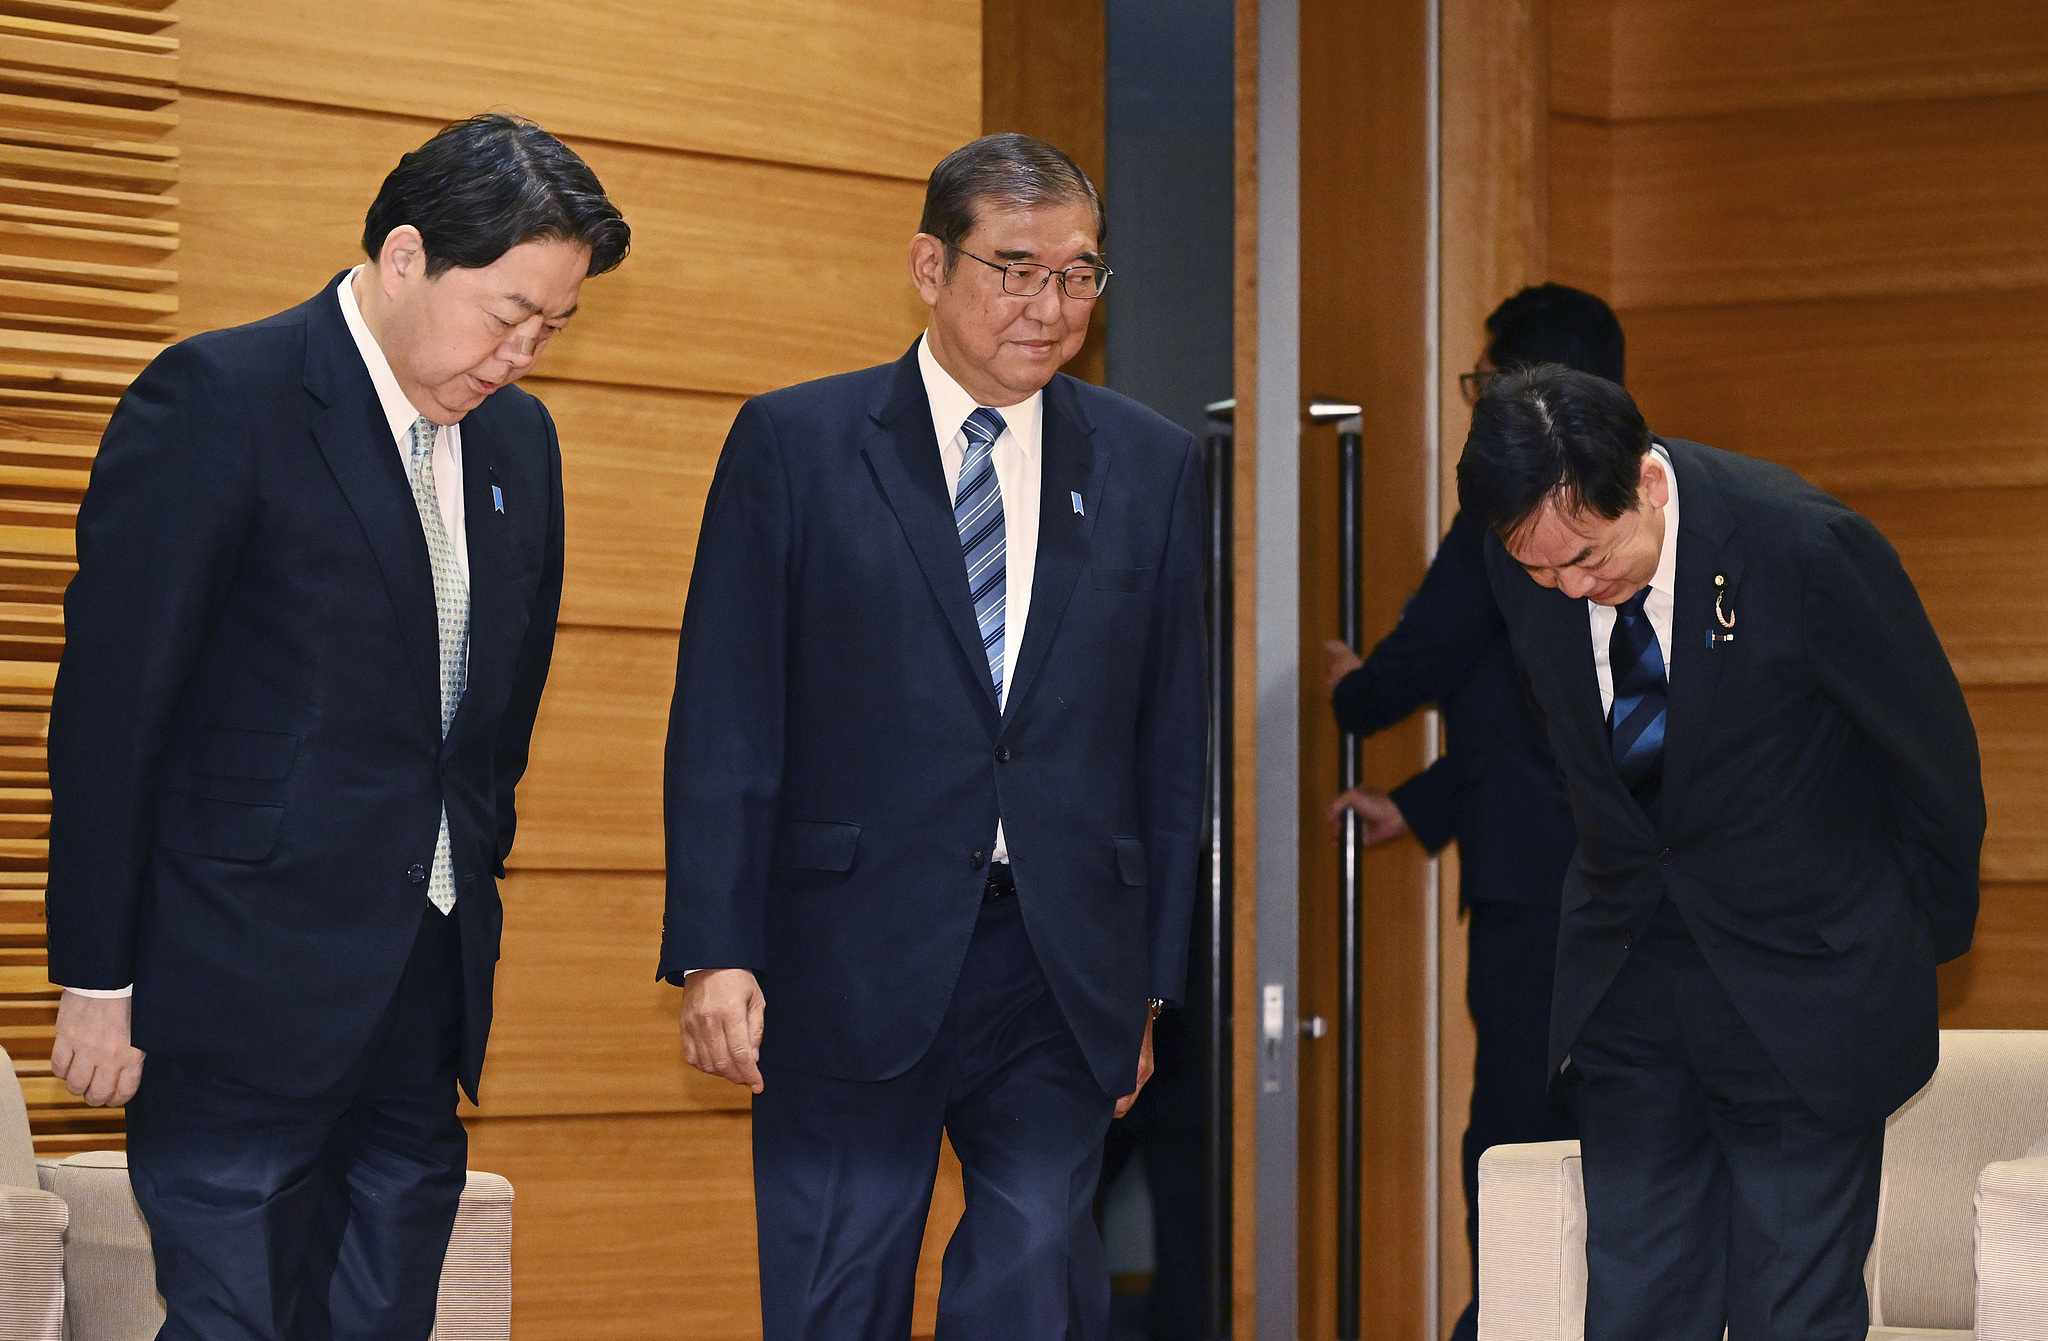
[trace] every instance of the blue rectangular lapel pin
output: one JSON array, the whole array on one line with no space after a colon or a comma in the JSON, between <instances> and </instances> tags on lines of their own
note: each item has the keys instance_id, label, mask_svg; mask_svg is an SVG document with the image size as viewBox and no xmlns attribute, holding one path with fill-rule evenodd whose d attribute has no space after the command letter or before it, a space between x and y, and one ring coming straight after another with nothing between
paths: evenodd
<instances>
[{"instance_id":1,"label":"blue rectangular lapel pin","mask_svg":"<svg viewBox=\"0 0 2048 1341\"><path fill-rule=\"evenodd\" d=\"M1070 496L1074 512L1085 517L1085 511L1081 496L1078 492L1070 492Z\"/></svg>"},{"instance_id":2,"label":"blue rectangular lapel pin","mask_svg":"<svg viewBox=\"0 0 2048 1341\"><path fill-rule=\"evenodd\" d=\"M493 483L491 489L494 505L494 510L500 513L504 513L504 503L501 487Z\"/></svg>"}]
</instances>

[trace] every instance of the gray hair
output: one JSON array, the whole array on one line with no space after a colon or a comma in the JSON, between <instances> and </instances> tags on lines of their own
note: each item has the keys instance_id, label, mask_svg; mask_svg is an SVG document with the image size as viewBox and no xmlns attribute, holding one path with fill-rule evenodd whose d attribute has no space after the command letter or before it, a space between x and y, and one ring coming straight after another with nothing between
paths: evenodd
<instances>
[{"instance_id":1,"label":"gray hair","mask_svg":"<svg viewBox=\"0 0 2048 1341\"><path fill-rule=\"evenodd\" d=\"M937 238L947 248L946 274L949 278L957 262L959 244L975 226L983 202L1007 211L1084 203L1091 208L1099 247L1107 228L1103 206L1094 184L1069 156L1047 142L1019 133L999 133L982 137L952 152L937 165L930 177L919 231Z\"/></svg>"}]
</instances>

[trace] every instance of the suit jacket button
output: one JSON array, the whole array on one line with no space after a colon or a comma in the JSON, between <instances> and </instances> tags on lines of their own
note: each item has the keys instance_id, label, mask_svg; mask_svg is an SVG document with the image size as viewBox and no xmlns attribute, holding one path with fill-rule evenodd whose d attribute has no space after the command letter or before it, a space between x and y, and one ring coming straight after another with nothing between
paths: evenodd
<instances>
[{"instance_id":1,"label":"suit jacket button","mask_svg":"<svg viewBox=\"0 0 2048 1341\"><path fill-rule=\"evenodd\" d=\"M1006 745L999 745L996 750L995 755L996 759L1000 762L1008 762L1012 756Z\"/></svg>"},{"instance_id":2,"label":"suit jacket button","mask_svg":"<svg viewBox=\"0 0 2048 1341\"><path fill-rule=\"evenodd\" d=\"M414 864L407 870L407 877L409 881L416 884L424 882L427 878L427 872L425 866L418 864Z\"/></svg>"},{"instance_id":3,"label":"suit jacket button","mask_svg":"<svg viewBox=\"0 0 2048 1341\"><path fill-rule=\"evenodd\" d=\"M968 862L969 869L973 871L980 871L984 864L984 854L978 850L970 854Z\"/></svg>"},{"instance_id":4,"label":"suit jacket button","mask_svg":"<svg viewBox=\"0 0 2048 1341\"><path fill-rule=\"evenodd\" d=\"M1659 863L1667 865L1671 863L1674 855L1672 850L1667 848L1660 852L1658 857Z\"/></svg>"}]
</instances>

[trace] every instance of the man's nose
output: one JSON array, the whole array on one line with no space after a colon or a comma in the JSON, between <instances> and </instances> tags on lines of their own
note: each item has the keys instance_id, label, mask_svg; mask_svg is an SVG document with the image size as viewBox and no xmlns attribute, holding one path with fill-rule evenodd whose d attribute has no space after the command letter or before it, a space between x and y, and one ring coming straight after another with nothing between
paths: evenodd
<instances>
[{"instance_id":1,"label":"man's nose","mask_svg":"<svg viewBox=\"0 0 2048 1341\"><path fill-rule=\"evenodd\" d=\"M1553 576L1547 582L1541 574L1537 579L1545 585L1554 586L1573 599L1582 598L1599 585L1597 579L1590 574L1567 570Z\"/></svg>"}]
</instances>

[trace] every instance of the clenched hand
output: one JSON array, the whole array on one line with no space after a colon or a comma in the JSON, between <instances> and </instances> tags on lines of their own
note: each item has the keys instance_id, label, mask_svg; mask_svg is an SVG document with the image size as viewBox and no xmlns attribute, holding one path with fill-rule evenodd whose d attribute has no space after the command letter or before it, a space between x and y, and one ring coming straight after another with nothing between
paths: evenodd
<instances>
[{"instance_id":1,"label":"clenched hand","mask_svg":"<svg viewBox=\"0 0 2048 1341\"><path fill-rule=\"evenodd\" d=\"M130 1045L131 997L105 998L79 996L68 990L61 995L51 1058L53 1073L71 1092L93 1106L124 1106L138 1089L146 1054Z\"/></svg>"}]
</instances>

